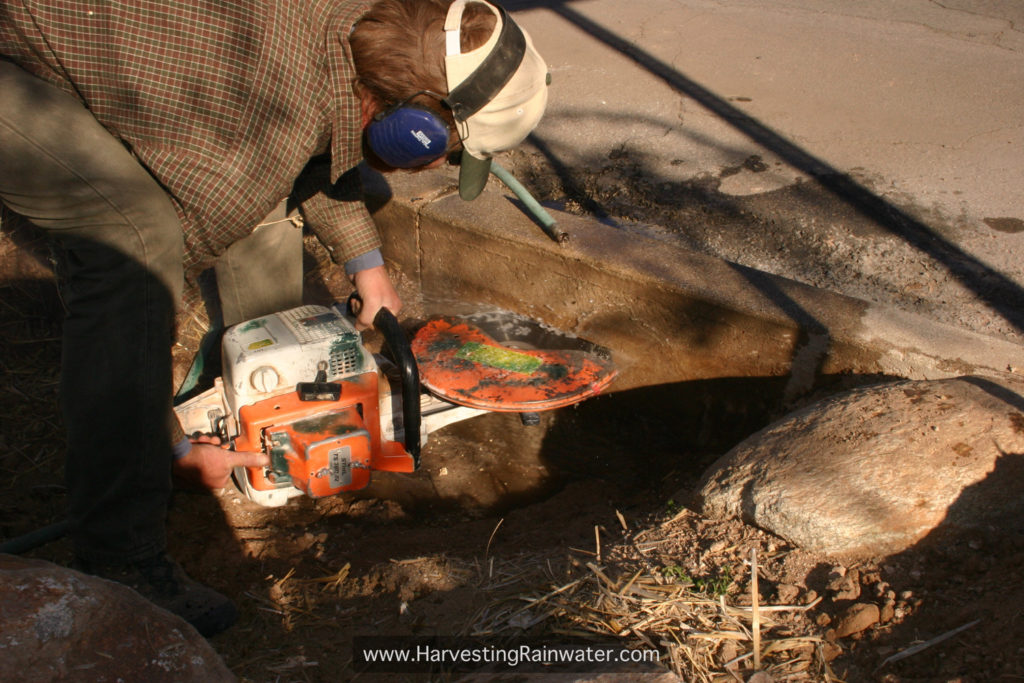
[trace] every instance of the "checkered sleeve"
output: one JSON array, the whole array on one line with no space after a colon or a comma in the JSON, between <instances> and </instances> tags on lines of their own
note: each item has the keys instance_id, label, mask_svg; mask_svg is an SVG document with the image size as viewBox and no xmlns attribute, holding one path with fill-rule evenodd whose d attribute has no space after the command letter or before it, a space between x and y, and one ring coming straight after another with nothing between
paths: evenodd
<instances>
[{"instance_id":1,"label":"checkered sleeve","mask_svg":"<svg viewBox=\"0 0 1024 683\"><path fill-rule=\"evenodd\" d=\"M298 199L302 215L312 231L328 250L334 262L340 264L380 247L381 241L378 231L364 203L361 180L357 169L353 168L341 176L336 183L330 183L330 161L327 156L312 161L298 179L293 196Z\"/></svg>"}]
</instances>

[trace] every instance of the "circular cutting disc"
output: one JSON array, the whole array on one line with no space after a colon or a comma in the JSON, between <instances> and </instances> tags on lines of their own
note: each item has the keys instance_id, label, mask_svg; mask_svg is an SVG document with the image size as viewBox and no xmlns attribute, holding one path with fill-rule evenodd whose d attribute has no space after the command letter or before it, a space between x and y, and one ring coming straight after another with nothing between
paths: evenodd
<instances>
[{"instance_id":1,"label":"circular cutting disc","mask_svg":"<svg viewBox=\"0 0 1024 683\"><path fill-rule=\"evenodd\" d=\"M610 360L600 354L582 350L550 350L510 348L498 342L474 325L456 318L440 317L429 320L416 334L411 345L419 371L421 383L431 392L452 403L491 411L528 412L548 410L574 404L601 392L615 377L616 371Z\"/></svg>"}]
</instances>

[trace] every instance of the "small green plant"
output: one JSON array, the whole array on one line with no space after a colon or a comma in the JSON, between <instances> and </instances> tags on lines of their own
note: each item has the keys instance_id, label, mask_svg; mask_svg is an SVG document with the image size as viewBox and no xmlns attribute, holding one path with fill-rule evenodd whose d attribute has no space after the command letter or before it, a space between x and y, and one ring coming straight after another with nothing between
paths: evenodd
<instances>
[{"instance_id":1,"label":"small green plant","mask_svg":"<svg viewBox=\"0 0 1024 683\"><path fill-rule=\"evenodd\" d=\"M669 565L662 567L660 571L663 577L674 580L681 583L693 584L693 581L684 569L677 565Z\"/></svg>"},{"instance_id":2,"label":"small green plant","mask_svg":"<svg viewBox=\"0 0 1024 683\"><path fill-rule=\"evenodd\" d=\"M669 499L666 504L666 513L670 516L674 516L678 514L684 509L683 506L672 499Z\"/></svg>"},{"instance_id":3,"label":"small green plant","mask_svg":"<svg viewBox=\"0 0 1024 683\"><path fill-rule=\"evenodd\" d=\"M694 579L694 587L700 592L706 593L718 597L726 594L733 581L732 572L731 568L727 566L722 568L716 576L703 578Z\"/></svg>"}]
</instances>

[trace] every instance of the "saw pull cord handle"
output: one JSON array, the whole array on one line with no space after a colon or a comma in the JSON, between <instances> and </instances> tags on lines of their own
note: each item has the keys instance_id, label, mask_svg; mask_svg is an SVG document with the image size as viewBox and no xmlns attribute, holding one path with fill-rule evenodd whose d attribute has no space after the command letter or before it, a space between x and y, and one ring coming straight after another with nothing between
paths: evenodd
<instances>
[{"instance_id":1,"label":"saw pull cord handle","mask_svg":"<svg viewBox=\"0 0 1024 683\"><path fill-rule=\"evenodd\" d=\"M394 315L388 308L382 307L374 317L374 327L380 331L401 373L402 390L403 421L405 437L405 449L413 457L415 468L419 469L420 459L420 429L421 425L420 402L420 385L418 368L407 336Z\"/></svg>"}]
</instances>

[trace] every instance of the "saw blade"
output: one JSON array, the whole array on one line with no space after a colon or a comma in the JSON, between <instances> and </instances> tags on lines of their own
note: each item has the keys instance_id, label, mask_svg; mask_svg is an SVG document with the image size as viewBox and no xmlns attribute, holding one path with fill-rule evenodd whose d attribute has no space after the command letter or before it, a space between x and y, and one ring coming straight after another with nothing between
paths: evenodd
<instances>
[{"instance_id":1,"label":"saw blade","mask_svg":"<svg viewBox=\"0 0 1024 683\"><path fill-rule=\"evenodd\" d=\"M568 406L600 393L611 383L617 373L608 351L574 337L574 348L525 348L529 343L511 338L500 342L472 322L460 318L440 316L428 320L417 332L411 345L422 384L433 393L455 404L501 412L535 412ZM534 339L553 339L549 332Z\"/></svg>"}]
</instances>

